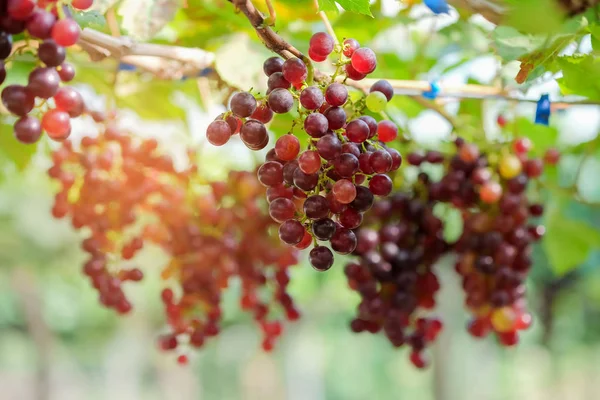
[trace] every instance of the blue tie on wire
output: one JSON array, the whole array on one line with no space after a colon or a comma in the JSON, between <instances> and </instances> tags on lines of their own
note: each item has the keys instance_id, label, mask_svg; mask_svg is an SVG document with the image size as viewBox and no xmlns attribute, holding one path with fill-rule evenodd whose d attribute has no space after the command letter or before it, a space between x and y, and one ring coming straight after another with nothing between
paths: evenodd
<instances>
[{"instance_id":1,"label":"blue tie on wire","mask_svg":"<svg viewBox=\"0 0 600 400\"><path fill-rule=\"evenodd\" d=\"M535 124L549 125L549 119L551 112L551 103L549 99L549 94L543 94L538 101L537 104L535 119Z\"/></svg>"},{"instance_id":2,"label":"blue tie on wire","mask_svg":"<svg viewBox=\"0 0 600 400\"><path fill-rule=\"evenodd\" d=\"M441 14L445 13L448 14L450 9L446 1L447 0L424 0L424 4L429 8L436 14Z\"/></svg>"},{"instance_id":3,"label":"blue tie on wire","mask_svg":"<svg viewBox=\"0 0 600 400\"><path fill-rule=\"evenodd\" d=\"M430 90L428 91L423 91L422 96L426 98L431 100L435 100L437 97L440 91L440 89L439 85L436 81L432 81L431 83L430 81Z\"/></svg>"}]
</instances>

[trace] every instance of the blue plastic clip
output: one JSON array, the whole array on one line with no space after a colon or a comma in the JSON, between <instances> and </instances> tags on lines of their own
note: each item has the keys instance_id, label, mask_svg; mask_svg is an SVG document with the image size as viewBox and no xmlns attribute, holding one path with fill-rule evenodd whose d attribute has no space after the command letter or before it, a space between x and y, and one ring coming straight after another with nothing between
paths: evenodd
<instances>
[{"instance_id":1,"label":"blue plastic clip","mask_svg":"<svg viewBox=\"0 0 600 400\"><path fill-rule=\"evenodd\" d=\"M121 62L118 67L119 71L134 71L136 70L136 66L129 64Z\"/></svg>"},{"instance_id":2,"label":"blue plastic clip","mask_svg":"<svg viewBox=\"0 0 600 400\"><path fill-rule=\"evenodd\" d=\"M536 110L535 121L536 124L549 125L549 119L551 112L551 103L549 99L549 94L543 94L538 101Z\"/></svg>"},{"instance_id":3,"label":"blue plastic clip","mask_svg":"<svg viewBox=\"0 0 600 400\"><path fill-rule=\"evenodd\" d=\"M429 8L436 14L449 14L450 9L446 1L447 0L424 0L424 4Z\"/></svg>"},{"instance_id":4,"label":"blue plastic clip","mask_svg":"<svg viewBox=\"0 0 600 400\"><path fill-rule=\"evenodd\" d=\"M423 91L422 96L428 99L432 100L436 99L440 91L440 87L436 81L432 81L431 83L430 81L430 90L428 91Z\"/></svg>"}]
</instances>

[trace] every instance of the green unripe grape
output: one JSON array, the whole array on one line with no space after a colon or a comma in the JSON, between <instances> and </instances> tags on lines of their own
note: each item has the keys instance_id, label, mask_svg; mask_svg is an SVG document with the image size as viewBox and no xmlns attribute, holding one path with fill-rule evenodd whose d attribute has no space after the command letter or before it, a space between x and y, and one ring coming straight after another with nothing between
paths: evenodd
<instances>
[{"instance_id":1,"label":"green unripe grape","mask_svg":"<svg viewBox=\"0 0 600 400\"><path fill-rule=\"evenodd\" d=\"M366 105L369 110L376 113L380 112L384 110L387 104L387 99L385 95L380 92L376 91L369 94L366 98Z\"/></svg>"}]
</instances>

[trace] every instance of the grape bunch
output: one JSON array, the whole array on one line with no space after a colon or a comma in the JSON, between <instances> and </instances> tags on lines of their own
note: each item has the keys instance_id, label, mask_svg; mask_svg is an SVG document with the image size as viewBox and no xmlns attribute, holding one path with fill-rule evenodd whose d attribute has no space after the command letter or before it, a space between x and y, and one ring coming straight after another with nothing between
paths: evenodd
<instances>
[{"instance_id":1,"label":"grape bunch","mask_svg":"<svg viewBox=\"0 0 600 400\"><path fill-rule=\"evenodd\" d=\"M391 198L377 201L361 227L357 230L358 244L353 254L358 256L358 260L347 264L344 270L350 287L360 295L361 301L357 308L357 316L350 325L353 332L384 333L393 346L399 347L407 343L412 349L409 360L416 366L423 369L429 360L424 352L425 347L434 340L442 328L441 320L426 315L435 305L435 294L440 286L432 267L450 248L442 236L443 223L433 213L433 201L414 190L411 195L396 192Z\"/></svg>"},{"instance_id":2,"label":"grape bunch","mask_svg":"<svg viewBox=\"0 0 600 400\"><path fill-rule=\"evenodd\" d=\"M312 266L319 271L329 270L334 260L333 252L317 241L329 242L332 249L339 254L349 254L355 249L357 241L354 231L361 223L364 213L372 206L375 196L387 196L392 191L392 181L387 174L398 169L403 161L400 152L385 145L398 137L398 127L389 120L378 121L364 112L381 113L394 94L392 86L385 80L376 81L370 89L370 93L354 101L347 85L335 79L345 74L345 79L360 80L376 69L376 57L371 49L361 47L355 39L346 39L342 45L336 45L332 37L325 33L317 33L311 38L308 54L313 61L322 62L331 54L337 55L336 70L331 77L321 76L314 82L312 65L308 59L271 57L265 61L263 69L268 78L268 90L265 97L247 92L236 93L231 99L229 111L217 117L207 128L207 140L217 146L225 144L231 136L239 133L241 139L252 151L266 148L269 139L265 125L277 114L293 113L297 116L289 133L279 138L272 149L267 153L265 162L258 170L259 181L268 188L269 213L274 220L281 224L279 234L282 241L301 250L314 244L309 256ZM306 149L294 131L297 125L308 136Z\"/></svg>"},{"instance_id":3,"label":"grape bunch","mask_svg":"<svg viewBox=\"0 0 600 400\"><path fill-rule=\"evenodd\" d=\"M205 182L193 164L181 170L176 170L170 157L165 154L155 139L143 139L118 129L113 118L105 118L100 124L101 132L98 137L84 137L77 147L67 140L52 155L53 165L47 173L60 184L52 211L55 218L70 218L74 228L89 232L81 247L90 255L83 267L83 272L99 292L102 304L124 315L133 308L123 289L123 282L142 280L144 273L135 264L134 258L143 247L150 244L162 248L171 259L160 275L168 284L161 294L169 331L158 339L163 350L173 350L183 342L199 348L207 338L218 335L221 318L221 297L231 278L238 277L242 283L240 307L253 315L263 333L263 349L270 351L283 328L279 317L282 313L288 321L298 320L300 314L286 289L289 282L289 268L297 263L297 251L280 243L274 222L267 213L264 189L253 172L230 172L227 182ZM185 362L187 356L181 355L180 361ZM190 159L195 153L189 150Z\"/></svg>"},{"instance_id":4,"label":"grape bunch","mask_svg":"<svg viewBox=\"0 0 600 400\"><path fill-rule=\"evenodd\" d=\"M70 10L60 2L53 0L5 0L0 3L0 86L4 83L7 77L7 64L15 57L27 52L34 53L38 59L37 66L29 73L27 85L10 84L2 89L1 96L2 103L9 112L19 118L14 125L14 135L20 143L31 144L37 142L44 130L52 140L60 141L66 139L71 131L70 119L80 116L86 109L81 95L72 87L62 86L60 82L69 82L74 78L75 72L73 66L65 61L66 57L65 48L76 44L80 34L80 28L77 22L70 17ZM73 0L70 5L76 9L83 10L89 8L94 0ZM36 40L13 43L13 37L24 33L28 37Z\"/></svg>"},{"instance_id":5,"label":"grape bunch","mask_svg":"<svg viewBox=\"0 0 600 400\"><path fill-rule=\"evenodd\" d=\"M119 131L110 120L103 120L101 135L97 137L84 137L77 149L68 139L52 155L53 165L48 171L49 176L59 182L59 191L55 197L52 213L55 218L70 218L73 228L87 232L87 237L82 243L82 249L90 255L83 267L83 272L91 281L100 294L100 301L104 306L115 309L120 313L129 313L131 305L122 289L123 282L140 281L143 277L143 272L130 261L144 245L145 240L143 228L139 223L141 217L153 210L155 218L175 215L177 210L168 205L180 203L185 195L183 189L186 179L185 174L176 174L171 159L159 150L157 142L152 139L141 139Z\"/></svg>"}]
</instances>

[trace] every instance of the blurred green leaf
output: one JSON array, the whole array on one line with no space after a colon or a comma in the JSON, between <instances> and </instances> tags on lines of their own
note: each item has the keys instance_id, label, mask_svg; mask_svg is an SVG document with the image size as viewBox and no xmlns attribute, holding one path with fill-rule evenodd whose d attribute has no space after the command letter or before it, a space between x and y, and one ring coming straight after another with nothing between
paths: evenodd
<instances>
[{"instance_id":1,"label":"blurred green leaf","mask_svg":"<svg viewBox=\"0 0 600 400\"><path fill-rule=\"evenodd\" d=\"M264 46L251 41L248 35L244 34L231 35L227 42L216 51L215 67L220 77L231 86L241 89L247 90L253 88L264 93L266 89L266 80L262 68L265 59L273 55Z\"/></svg>"},{"instance_id":2,"label":"blurred green leaf","mask_svg":"<svg viewBox=\"0 0 600 400\"><path fill-rule=\"evenodd\" d=\"M532 33L555 33L559 31L564 19L564 14L557 1L553 0L506 0L507 6L510 12L505 20L506 24L515 28L523 32ZM538 18L543 16L543 24Z\"/></svg>"},{"instance_id":3,"label":"blurred green leaf","mask_svg":"<svg viewBox=\"0 0 600 400\"><path fill-rule=\"evenodd\" d=\"M495 46L498 53L505 61L515 60L524 55L533 51L543 44L543 38L524 34L512 27L506 26L498 26L493 32L492 36L494 40Z\"/></svg>"},{"instance_id":4,"label":"blurred green leaf","mask_svg":"<svg viewBox=\"0 0 600 400\"><path fill-rule=\"evenodd\" d=\"M340 5L344 10L366 15L372 16L370 9L370 1L368 0L318 0L319 6L320 11L337 11L336 3Z\"/></svg>"},{"instance_id":5,"label":"blurred green leaf","mask_svg":"<svg viewBox=\"0 0 600 400\"><path fill-rule=\"evenodd\" d=\"M73 17L78 23L82 28L88 27L97 29L106 26L106 20L104 16L99 11L95 10L91 10L83 12L74 12Z\"/></svg>"},{"instance_id":6,"label":"blurred green leaf","mask_svg":"<svg viewBox=\"0 0 600 400\"><path fill-rule=\"evenodd\" d=\"M558 275L562 275L570 271L587 260L592 250L600 248L600 232L585 222L577 220L569 219L565 217L558 204L555 204L548 212L546 220L547 233L544 238L542 244L554 271Z\"/></svg>"},{"instance_id":7,"label":"blurred green leaf","mask_svg":"<svg viewBox=\"0 0 600 400\"><path fill-rule=\"evenodd\" d=\"M595 56L589 54L587 55L578 55L559 57L556 61L563 74L562 78L558 80L562 93L566 95L571 94L575 94L585 96L591 99L596 100L600 99L600 63Z\"/></svg>"}]
</instances>

